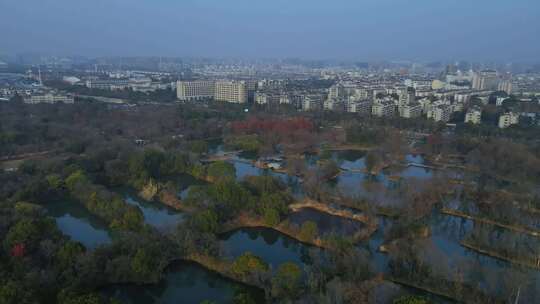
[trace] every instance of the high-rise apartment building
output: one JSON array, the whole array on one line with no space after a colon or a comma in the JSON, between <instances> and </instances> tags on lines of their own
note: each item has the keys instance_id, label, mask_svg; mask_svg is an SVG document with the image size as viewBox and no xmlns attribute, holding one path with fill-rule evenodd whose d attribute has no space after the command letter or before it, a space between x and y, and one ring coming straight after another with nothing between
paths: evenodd
<instances>
[{"instance_id":1,"label":"high-rise apartment building","mask_svg":"<svg viewBox=\"0 0 540 304\"><path fill-rule=\"evenodd\" d=\"M214 81L177 81L177 98L182 101L197 100L208 98L213 98L215 95L215 87L216 85Z\"/></svg>"},{"instance_id":2,"label":"high-rise apartment building","mask_svg":"<svg viewBox=\"0 0 540 304\"><path fill-rule=\"evenodd\" d=\"M353 113L368 114L371 112L371 108L373 103L371 100L367 99L363 100L357 101L349 101L347 104L347 112Z\"/></svg>"},{"instance_id":3,"label":"high-rise apartment building","mask_svg":"<svg viewBox=\"0 0 540 304\"><path fill-rule=\"evenodd\" d=\"M478 90L497 90L498 88L499 83L499 79L496 71L490 70L486 70L475 73L473 76L472 88Z\"/></svg>"},{"instance_id":4,"label":"high-rise apartment building","mask_svg":"<svg viewBox=\"0 0 540 304\"><path fill-rule=\"evenodd\" d=\"M443 105L434 106L427 114L427 117L432 119L437 122L449 122L452 111L451 107L447 105L443 104Z\"/></svg>"},{"instance_id":5,"label":"high-rise apartment building","mask_svg":"<svg viewBox=\"0 0 540 304\"><path fill-rule=\"evenodd\" d=\"M498 91L503 91L507 93L507 94L511 94L512 93L513 85L511 80L503 80L505 81L501 81L498 86Z\"/></svg>"},{"instance_id":6,"label":"high-rise apartment building","mask_svg":"<svg viewBox=\"0 0 540 304\"><path fill-rule=\"evenodd\" d=\"M382 100L375 102L372 106L372 114L373 116L382 117L389 117L394 115L395 109L395 105L392 101L386 100Z\"/></svg>"},{"instance_id":7,"label":"high-rise apartment building","mask_svg":"<svg viewBox=\"0 0 540 304\"><path fill-rule=\"evenodd\" d=\"M310 111L319 110L322 108L323 104L324 96L320 94L309 94L307 95L302 95L301 100L301 109L304 111Z\"/></svg>"},{"instance_id":8,"label":"high-rise apartment building","mask_svg":"<svg viewBox=\"0 0 540 304\"><path fill-rule=\"evenodd\" d=\"M400 117L407 118L413 118L420 117L422 113L422 106L420 103L416 102L410 102L410 103L403 105L399 107L399 113Z\"/></svg>"},{"instance_id":9,"label":"high-rise apartment building","mask_svg":"<svg viewBox=\"0 0 540 304\"><path fill-rule=\"evenodd\" d=\"M415 90L412 88L408 88L407 90L401 91L401 94L399 94L399 101L398 103L401 107L401 105L405 105L411 103L415 101Z\"/></svg>"},{"instance_id":10,"label":"high-rise apartment building","mask_svg":"<svg viewBox=\"0 0 540 304\"><path fill-rule=\"evenodd\" d=\"M457 103L465 103L469 102L471 95L467 93L456 93L454 96L454 101Z\"/></svg>"},{"instance_id":11,"label":"high-rise apartment building","mask_svg":"<svg viewBox=\"0 0 540 304\"><path fill-rule=\"evenodd\" d=\"M331 87L329 89L328 99L334 99L334 100L338 99L343 96L344 89L341 85L337 84L339 85L334 85Z\"/></svg>"},{"instance_id":12,"label":"high-rise apartment building","mask_svg":"<svg viewBox=\"0 0 540 304\"><path fill-rule=\"evenodd\" d=\"M219 101L225 101L235 103L247 103L248 99L248 93L247 86L245 81L217 81L215 85L215 99Z\"/></svg>"},{"instance_id":13,"label":"high-rise apartment building","mask_svg":"<svg viewBox=\"0 0 540 304\"><path fill-rule=\"evenodd\" d=\"M477 108L472 108L468 110L465 117L465 123L478 124L482 123L481 122L481 116L482 112L481 109Z\"/></svg>"},{"instance_id":14,"label":"high-rise apartment building","mask_svg":"<svg viewBox=\"0 0 540 304\"><path fill-rule=\"evenodd\" d=\"M277 93L256 92L254 97L255 103L262 105L276 105L281 103L281 99L282 95L278 93Z\"/></svg>"},{"instance_id":15,"label":"high-rise apartment building","mask_svg":"<svg viewBox=\"0 0 540 304\"><path fill-rule=\"evenodd\" d=\"M177 98L182 101L198 100L208 98L213 98L218 101L224 101L236 103L246 103L248 100L248 84L244 81L201 81L177 81Z\"/></svg>"},{"instance_id":16,"label":"high-rise apartment building","mask_svg":"<svg viewBox=\"0 0 540 304\"><path fill-rule=\"evenodd\" d=\"M509 112L500 116L498 124L499 128L507 128L511 126L519 123L519 114L511 112Z\"/></svg>"}]
</instances>

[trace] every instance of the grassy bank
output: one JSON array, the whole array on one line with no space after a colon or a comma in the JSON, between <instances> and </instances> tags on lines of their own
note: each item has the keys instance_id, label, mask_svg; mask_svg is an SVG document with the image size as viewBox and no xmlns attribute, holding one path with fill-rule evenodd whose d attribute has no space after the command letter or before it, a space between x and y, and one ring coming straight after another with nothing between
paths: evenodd
<instances>
[{"instance_id":1,"label":"grassy bank","mask_svg":"<svg viewBox=\"0 0 540 304\"><path fill-rule=\"evenodd\" d=\"M259 283L252 280L248 280L242 277L237 275L231 270L232 266L232 262L224 260L214 257L198 254L192 254L181 259L183 260L196 263L209 270L217 273L226 278L243 284L249 286L265 290L265 286Z\"/></svg>"},{"instance_id":2,"label":"grassy bank","mask_svg":"<svg viewBox=\"0 0 540 304\"><path fill-rule=\"evenodd\" d=\"M300 237L300 230L292 227L285 220L276 226L269 225L261 218L255 218L245 215L240 215L235 219L224 224L221 230L220 229L220 234L231 232L239 229L246 228L266 228L274 230L298 241L305 244L325 249L331 249L324 241L320 236L312 239L306 239Z\"/></svg>"},{"instance_id":3,"label":"grassy bank","mask_svg":"<svg viewBox=\"0 0 540 304\"><path fill-rule=\"evenodd\" d=\"M394 283L409 287L426 292L452 300L460 303L475 304L480 303L503 304L504 302L500 300L492 298L479 291L474 289L466 284L458 284L461 285L453 288L458 289L461 291L450 292L449 288L444 288L442 284L439 284L438 287L427 286L424 284L420 284L413 281L409 279L405 279L399 278L392 276L387 276L385 279ZM456 282L451 284L456 285Z\"/></svg>"},{"instance_id":4,"label":"grassy bank","mask_svg":"<svg viewBox=\"0 0 540 304\"><path fill-rule=\"evenodd\" d=\"M455 216L471 220L478 222L492 225L510 230L515 232L522 233L537 237L540 237L540 231L518 225L514 225L502 223L489 219L471 215L467 214L463 212L446 208L444 208L440 211L444 214Z\"/></svg>"},{"instance_id":5,"label":"grassy bank","mask_svg":"<svg viewBox=\"0 0 540 304\"><path fill-rule=\"evenodd\" d=\"M493 250L486 249L476 245L471 242L467 241L462 241L460 244L465 247L472 250L482 254L515 264L524 266L536 269L540 269L540 259L536 259L536 262L532 259L528 261L509 257Z\"/></svg>"},{"instance_id":6,"label":"grassy bank","mask_svg":"<svg viewBox=\"0 0 540 304\"><path fill-rule=\"evenodd\" d=\"M330 242L325 237L320 234L311 238L302 237L301 228L293 226L286 220L275 226L267 224L262 218L256 218L243 214L233 220L225 223L219 233L225 233L248 227L256 228L259 227L271 229L279 232L302 243L324 249L332 249ZM377 224L370 223L371 226L364 227L351 236L343 236L348 239L353 243L357 243L370 237L377 228Z\"/></svg>"}]
</instances>

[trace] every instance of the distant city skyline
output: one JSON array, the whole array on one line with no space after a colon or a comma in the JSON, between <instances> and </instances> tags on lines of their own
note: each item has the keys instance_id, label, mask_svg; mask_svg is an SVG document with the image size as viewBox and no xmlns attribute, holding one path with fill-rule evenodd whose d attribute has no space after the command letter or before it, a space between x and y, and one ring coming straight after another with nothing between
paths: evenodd
<instances>
[{"instance_id":1,"label":"distant city skyline","mask_svg":"<svg viewBox=\"0 0 540 304\"><path fill-rule=\"evenodd\" d=\"M98 0L87 2L60 0L31 0L23 1L7 0L0 3L0 27L3 33L0 55L22 53L43 53L55 55L120 56L214 57L221 58L293 58L375 61L379 60L438 61L462 60L512 62L538 62L540 51L540 24L537 20L540 2L531 0L504 1L500 0L453 1L353 0L324 1L320 0L277 0L264 2L245 0L218 1L214 0L155 1L143 0Z\"/></svg>"}]
</instances>

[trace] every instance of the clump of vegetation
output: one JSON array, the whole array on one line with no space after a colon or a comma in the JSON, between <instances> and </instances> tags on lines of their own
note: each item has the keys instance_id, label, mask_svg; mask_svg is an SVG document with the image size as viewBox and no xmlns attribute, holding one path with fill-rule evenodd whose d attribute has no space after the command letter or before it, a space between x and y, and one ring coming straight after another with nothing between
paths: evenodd
<instances>
[{"instance_id":1,"label":"clump of vegetation","mask_svg":"<svg viewBox=\"0 0 540 304\"><path fill-rule=\"evenodd\" d=\"M226 141L226 147L231 150L241 150L246 152L250 152L257 153L262 146L262 143L257 135L244 135L242 136L234 136L230 138Z\"/></svg>"},{"instance_id":2,"label":"clump of vegetation","mask_svg":"<svg viewBox=\"0 0 540 304\"><path fill-rule=\"evenodd\" d=\"M59 231L53 219L45 215L45 211L38 206L27 203L18 203L0 202L0 216L2 220L0 226L0 237L3 241L0 248L0 302L8 304L53 303L87 303L110 304L119 302L104 297L95 291L98 286L111 282L114 272L123 274L119 277L126 278L131 275L131 267L125 268L108 268L111 272L106 276L105 271L106 264L115 261L131 261L122 257L123 253L100 249L95 252L89 252L79 243L70 240ZM156 272L156 268L147 268L152 270L137 279L149 280ZM151 259L155 259L163 255L155 251ZM140 242L144 243L149 239L139 236ZM145 248L153 246L148 243ZM144 266L145 262L141 261L140 265Z\"/></svg>"},{"instance_id":3,"label":"clump of vegetation","mask_svg":"<svg viewBox=\"0 0 540 304\"><path fill-rule=\"evenodd\" d=\"M90 211L110 224L111 228L132 230L133 231L140 231L144 226L144 218L141 211L136 206L132 206L128 204L117 194L112 193L102 186L92 184L82 171L78 170L70 175L66 178L66 187L70 194L80 202Z\"/></svg>"},{"instance_id":4,"label":"clump of vegetation","mask_svg":"<svg viewBox=\"0 0 540 304\"><path fill-rule=\"evenodd\" d=\"M301 292L303 287L302 278L302 271L299 266L292 262L288 262L283 264L279 266L275 275L272 279L272 295L277 298L282 299L287 299L291 300L295 299L299 296Z\"/></svg>"},{"instance_id":5,"label":"clump of vegetation","mask_svg":"<svg viewBox=\"0 0 540 304\"><path fill-rule=\"evenodd\" d=\"M300 229L299 237L301 240L308 241L313 241L318 235L318 228L316 223L312 221L307 221L302 224L302 225Z\"/></svg>"},{"instance_id":6,"label":"clump of vegetation","mask_svg":"<svg viewBox=\"0 0 540 304\"><path fill-rule=\"evenodd\" d=\"M380 132L376 129L370 129L364 128L360 126L353 126L346 129L346 141L349 143L363 145L371 145L378 144L382 138Z\"/></svg>"},{"instance_id":7,"label":"clump of vegetation","mask_svg":"<svg viewBox=\"0 0 540 304\"><path fill-rule=\"evenodd\" d=\"M250 275L255 275L263 273L269 270L269 267L267 263L259 257L249 252L246 252L237 258L234 262L231 269L233 273L237 275L245 278Z\"/></svg>"},{"instance_id":8,"label":"clump of vegetation","mask_svg":"<svg viewBox=\"0 0 540 304\"><path fill-rule=\"evenodd\" d=\"M236 171L235 166L227 162L222 161L218 161L210 164L206 170L208 178L214 181L225 179L234 179L236 176Z\"/></svg>"}]
</instances>

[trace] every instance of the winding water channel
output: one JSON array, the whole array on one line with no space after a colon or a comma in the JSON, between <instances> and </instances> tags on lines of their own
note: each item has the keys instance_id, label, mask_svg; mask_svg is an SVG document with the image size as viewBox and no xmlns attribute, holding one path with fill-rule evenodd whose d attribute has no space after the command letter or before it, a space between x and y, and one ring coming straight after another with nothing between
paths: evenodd
<instances>
[{"instance_id":1,"label":"winding water channel","mask_svg":"<svg viewBox=\"0 0 540 304\"><path fill-rule=\"evenodd\" d=\"M157 284L148 286L122 285L110 286L104 292L108 295L120 299L123 303L134 304L146 304L150 303L169 304L199 304L204 301L210 301L213 303L233 303L234 296L243 293L247 293L258 303L264 303L264 294L261 290L249 287L232 281L223 277L218 274L211 272L196 264L183 262L175 262L168 267L162 281Z\"/></svg>"},{"instance_id":2,"label":"winding water channel","mask_svg":"<svg viewBox=\"0 0 540 304\"><path fill-rule=\"evenodd\" d=\"M176 227L177 224L183 221L183 214L165 205L154 202L149 202L137 196L137 194L133 191L124 189L119 192L123 195L125 201L140 208L143 214L146 223L156 228L161 229L168 229Z\"/></svg>"},{"instance_id":3,"label":"winding water channel","mask_svg":"<svg viewBox=\"0 0 540 304\"><path fill-rule=\"evenodd\" d=\"M310 247L299 242L274 230L266 228L243 228L223 235L220 242L226 257L233 259L241 255L246 252L250 252L260 257L275 269L280 265L286 262L293 262L300 265L309 263L309 251Z\"/></svg>"},{"instance_id":4,"label":"winding water channel","mask_svg":"<svg viewBox=\"0 0 540 304\"><path fill-rule=\"evenodd\" d=\"M111 234L106 224L96 217L88 212L86 208L74 201L63 200L61 201L52 202L46 205L48 214L55 219L58 227L62 232L73 240L82 243L86 248L93 249L102 244L107 244L111 242Z\"/></svg>"}]
</instances>

